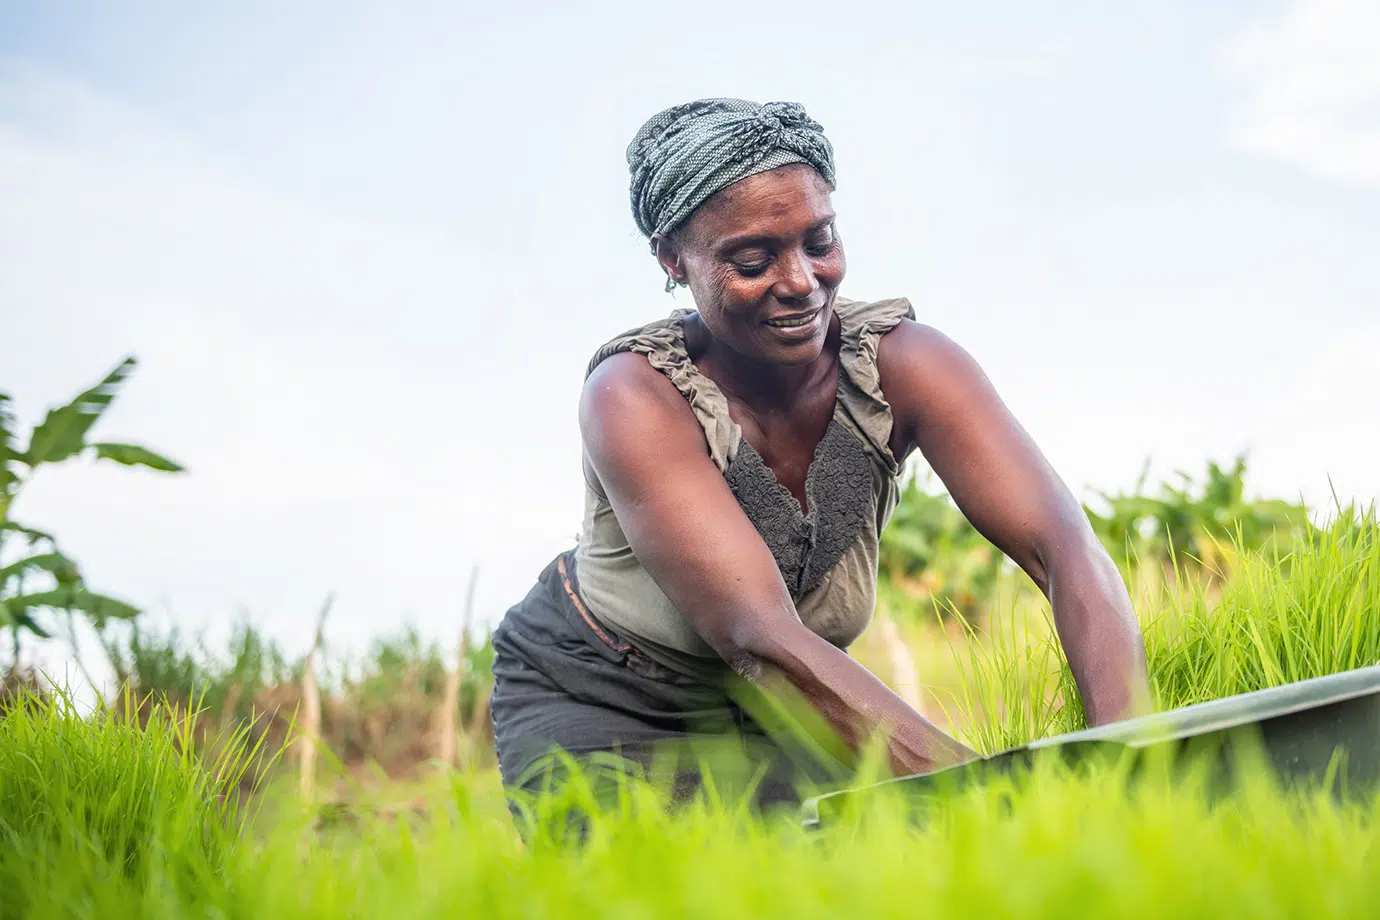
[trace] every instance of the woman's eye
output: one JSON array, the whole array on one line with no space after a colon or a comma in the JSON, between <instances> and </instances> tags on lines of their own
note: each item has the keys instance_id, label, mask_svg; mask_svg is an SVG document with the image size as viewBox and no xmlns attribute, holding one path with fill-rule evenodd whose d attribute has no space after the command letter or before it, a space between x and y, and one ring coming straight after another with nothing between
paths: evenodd
<instances>
[{"instance_id":1,"label":"woman's eye","mask_svg":"<svg viewBox=\"0 0 1380 920\"><path fill-rule=\"evenodd\" d=\"M765 271L770 265L770 259L764 258L752 260L735 260L734 265L739 274L747 277L751 277L759 275Z\"/></svg>"},{"instance_id":2,"label":"woman's eye","mask_svg":"<svg viewBox=\"0 0 1380 920\"><path fill-rule=\"evenodd\" d=\"M819 257L827 255L833 250L835 242L835 238L831 235L825 239L813 241L806 246L806 253L814 257Z\"/></svg>"}]
</instances>

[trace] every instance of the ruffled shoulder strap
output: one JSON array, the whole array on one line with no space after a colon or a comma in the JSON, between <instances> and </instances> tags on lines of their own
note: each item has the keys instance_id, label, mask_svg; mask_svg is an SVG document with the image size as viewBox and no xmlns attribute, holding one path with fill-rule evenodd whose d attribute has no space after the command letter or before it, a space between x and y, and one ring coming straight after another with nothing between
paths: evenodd
<instances>
[{"instance_id":1,"label":"ruffled shoulder strap","mask_svg":"<svg viewBox=\"0 0 1380 920\"><path fill-rule=\"evenodd\" d=\"M586 370L586 378L603 361L615 354L629 352L644 355L651 365L666 376L686 399L704 432L712 460L721 471L726 471L736 454L741 438L741 428L730 416L727 399L715 383L696 368L685 347L682 320L693 311L681 308L675 311L668 317L628 331L612 339L596 351Z\"/></svg>"},{"instance_id":2,"label":"ruffled shoulder strap","mask_svg":"<svg viewBox=\"0 0 1380 920\"><path fill-rule=\"evenodd\" d=\"M858 437L871 457L893 476L901 470L889 447L893 424L891 410L881 390L876 351L881 337L904 319L916 319L913 307L905 297L864 303L839 297L835 302L841 333L839 393L835 417ZM684 345L683 319L693 311L681 308L668 317L640 326L612 339L596 351L587 368L586 377L605 359L622 351L641 354L673 383L686 399L703 430L715 465L725 472L736 455L741 439L741 428L730 416L727 399L716 384L696 368Z\"/></svg>"},{"instance_id":3,"label":"ruffled shoulder strap","mask_svg":"<svg viewBox=\"0 0 1380 920\"><path fill-rule=\"evenodd\" d=\"M835 312L840 317L841 335L840 359L843 372L840 376L838 416L860 439L873 457L893 476L900 472L900 467L890 448L893 420L891 409L882 392L877 361L878 345L881 337L905 319L917 319L909 299L899 298L868 302L847 300L840 297L835 300Z\"/></svg>"}]
</instances>

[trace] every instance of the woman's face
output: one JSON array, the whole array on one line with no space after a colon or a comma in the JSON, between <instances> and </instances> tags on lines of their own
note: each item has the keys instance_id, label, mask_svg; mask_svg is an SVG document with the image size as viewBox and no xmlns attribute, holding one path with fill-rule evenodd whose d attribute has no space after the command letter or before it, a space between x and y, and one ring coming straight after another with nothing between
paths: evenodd
<instances>
[{"instance_id":1,"label":"woman's face","mask_svg":"<svg viewBox=\"0 0 1380 920\"><path fill-rule=\"evenodd\" d=\"M793 164L743 179L710 198L668 240L658 239L657 258L674 281L688 283L705 326L716 339L750 360L785 365L808 364L820 356L832 317L834 298L846 271L845 255L835 229L829 186L816 170L802 164Z\"/></svg>"}]
</instances>

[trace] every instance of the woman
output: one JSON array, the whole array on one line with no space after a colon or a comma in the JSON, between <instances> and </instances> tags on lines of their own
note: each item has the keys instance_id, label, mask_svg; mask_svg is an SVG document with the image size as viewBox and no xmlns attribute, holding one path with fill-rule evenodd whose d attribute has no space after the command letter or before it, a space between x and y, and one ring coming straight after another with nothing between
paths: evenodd
<instances>
[{"instance_id":1,"label":"woman","mask_svg":"<svg viewBox=\"0 0 1380 920\"><path fill-rule=\"evenodd\" d=\"M767 730L732 686L794 689L851 749L882 732L892 768L905 774L931 771L976 756L909 707L845 651L869 623L875 600L879 535L896 503L903 462L916 450L925 456L972 525L1025 570L1047 596L1091 725L1128 717L1149 697L1143 645L1124 585L1075 500L966 353L936 330L917 322L908 300L861 302L840 296L846 261L830 197L836 181L831 144L799 105L712 98L674 107L649 119L628 147L633 214L668 280L666 288L688 287L696 306L611 339L590 361L580 406L587 508L578 545L554 560L497 629L493 721L502 774L509 786L535 785L553 747L579 758L610 751L644 764L666 743L725 737L768 771L763 795L790 798L792 783L821 776L789 742Z\"/></svg>"}]
</instances>

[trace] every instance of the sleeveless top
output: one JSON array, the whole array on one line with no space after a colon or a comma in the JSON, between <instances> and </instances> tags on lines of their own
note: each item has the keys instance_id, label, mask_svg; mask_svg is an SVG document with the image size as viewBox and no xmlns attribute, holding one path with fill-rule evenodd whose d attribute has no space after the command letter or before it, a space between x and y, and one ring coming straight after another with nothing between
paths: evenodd
<instances>
[{"instance_id":1,"label":"sleeveless top","mask_svg":"<svg viewBox=\"0 0 1380 920\"><path fill-rule=\"evenodd\" d=\"M726 396L691 360L685 347L682 322L692 311L685 309L616 337L598 350L588 365L586 377L606 358L624 351L643 355L678 388L702 427L712 461L723 474L739 503L770 549L805 626L845 650L871 621L875 602L879 538L898 501L901 468L889 447L893 416L881 390L876 360L879 338L903 319L916 319L911 303L903 298L872 302L851 301L837 296L834 309L840 321L839 377L834 415L810 463L805 485L808 514L749 444L730 415ZM650 658L683 674L706 679L728 667L669 600L637 559L609 502L586 481L585 520L573 555L579 594L589 614Z\"/></svg>"}]
</instances>

